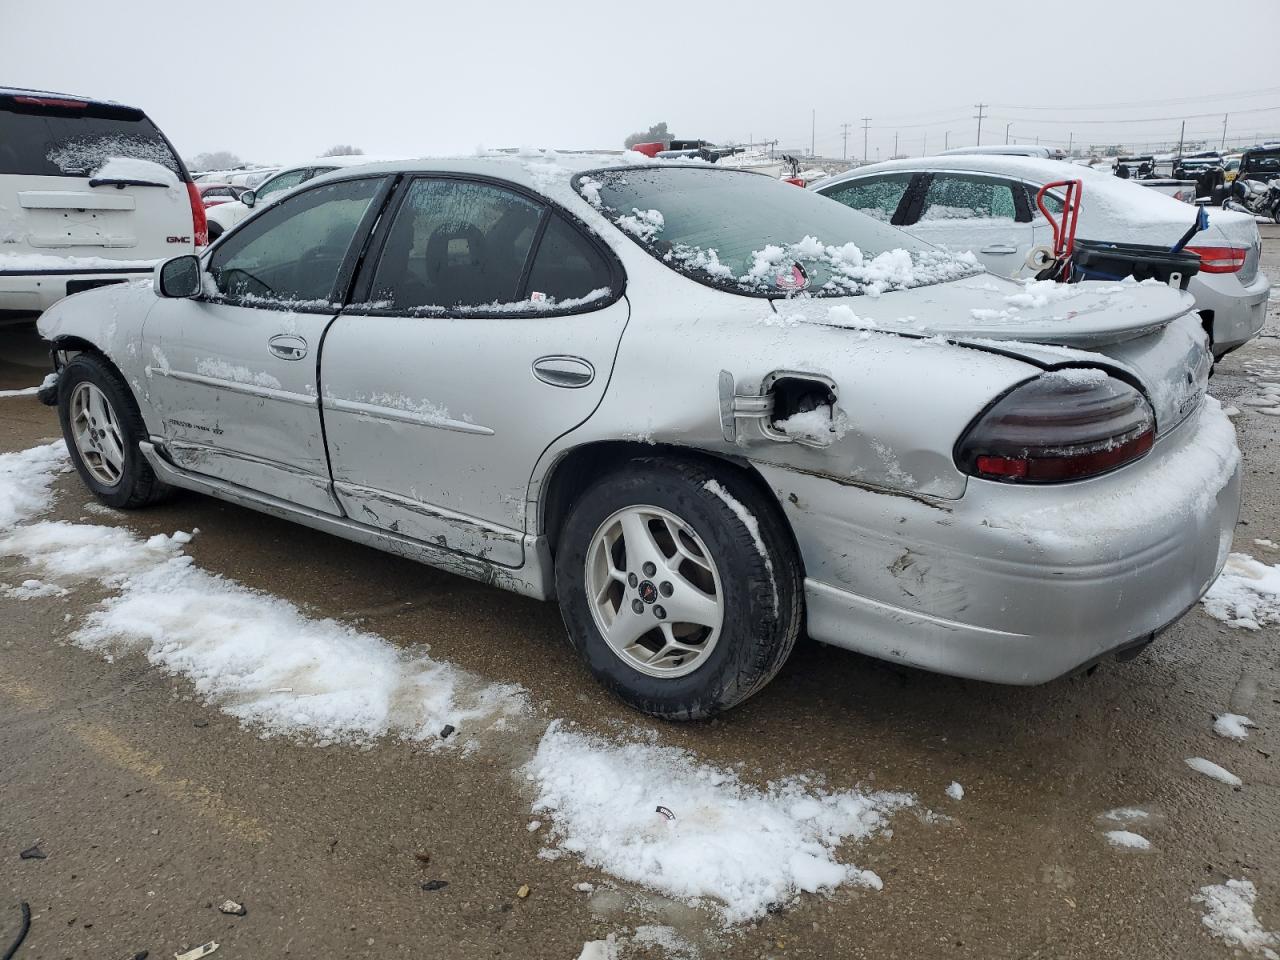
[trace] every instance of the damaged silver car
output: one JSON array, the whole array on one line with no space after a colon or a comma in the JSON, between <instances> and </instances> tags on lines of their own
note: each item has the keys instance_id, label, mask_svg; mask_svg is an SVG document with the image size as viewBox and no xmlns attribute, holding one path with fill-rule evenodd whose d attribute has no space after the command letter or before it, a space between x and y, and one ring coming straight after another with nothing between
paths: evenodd
<instances>
[{"instance_id":1,"label":"damaged silver car","mask_svg":"<svg viewBox=\"0 0 1280 960\"><path fill-rule=\"evenodd\" d=\"M759 175L690 163L619 164L617 159L542 155L364 165L314 180L230 230L204 256L169 259L147 280L64 299L40 320L59 369L56 397L68 446L82 479L104 504L140 508L174 486L202 492L560 605L572 644L601 683L637 709L666 718L704 718L754 695L779 671L800 634L896 662L972 678L1022 684L1043 682L1109 655L1134 652L1196 603L1223 566L1239 508L1240 464L1232 426L1205 390L1210 356L1189 296L1155 284L1015 284L839 204Z\"/></svg>"}]
</instances>

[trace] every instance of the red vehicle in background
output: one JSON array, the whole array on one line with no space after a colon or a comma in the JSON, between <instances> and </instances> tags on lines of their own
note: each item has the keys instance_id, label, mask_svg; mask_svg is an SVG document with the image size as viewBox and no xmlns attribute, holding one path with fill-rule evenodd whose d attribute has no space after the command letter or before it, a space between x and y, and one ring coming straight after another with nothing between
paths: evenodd
<instances>
[{"instance_id":1,"label":"red vehicle in background","mask_svg":"<svg viewBox=\"0 0 1280 960\"><path fill-rule=\"evenodd\" d=\"M195 184L205 208L239 199L241 194L248 188L224 183L211 183L199 182Z\"/></svg>"}]
</instances>

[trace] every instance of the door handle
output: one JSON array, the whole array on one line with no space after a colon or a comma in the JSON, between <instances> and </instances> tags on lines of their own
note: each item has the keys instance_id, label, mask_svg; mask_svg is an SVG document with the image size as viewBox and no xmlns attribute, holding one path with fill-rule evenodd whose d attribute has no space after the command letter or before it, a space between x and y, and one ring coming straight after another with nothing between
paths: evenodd
<instances>
[{"instance_id":1,"label":"door handle","mask_svg":"<svg viewBox=\"0 0 1280 960\"><path fill-rule=\"evenodd\" d=\"M307 343L303 338L293 335L282 334L271 337L268 342L269 349L272 354L281 359L293 361L303 359L307 354L308 347Z\"/></svg>"},{"instance_id":2,"label":"door handle","mask_svg":"<svg viewBox=\"0 0 1280 960\"><path fill-rule=\"evenodd\" d=\"M541 381L553 386L573 389L585 387L593 381L595 376L595 367L583 358L561 355L552 355L539 358L532 363L532 371L535 377Z\"/></svg>"},{"instance_id":3,"label":"door handle","mask_svg":"<svg viewBox=\"0 0 1280 960\"><path fill-rule=\"evenodd\" d=\"M1017 252L1017 247L1011 244L1003 243L995 243L981 248L980 252L990 254L1013 254Z\"/></svg>"}]
</instances>

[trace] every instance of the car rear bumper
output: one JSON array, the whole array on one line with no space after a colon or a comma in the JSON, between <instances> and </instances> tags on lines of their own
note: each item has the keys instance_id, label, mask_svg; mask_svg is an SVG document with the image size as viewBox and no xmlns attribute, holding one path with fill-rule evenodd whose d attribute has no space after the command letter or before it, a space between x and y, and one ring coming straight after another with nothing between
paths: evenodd
<instances>
[{"instance_id":1,"label":"car rear bumper","mask_svg":"<svg viewBox=\"0 0 1280 960\"><path fill-rule=\"evenodd\" d=\"M99 286L150 276L153 271L151 265L127 268L79 271L62 271L52 270L33 272L0 271L0 311L40 313L66 296Z\"/></svg>"},{"instance_id":2,"label":"car rear bumper","mask_svg":"<svg viewBox=\"0 0 1280 960\"><path fill-rule=\"evenodd\" d=\"M817 640L916 667L986 681L1016 684L1041 683L1150 639L1196 604L1220 572L1230 548L1240 502L1240 462L1232 428L1215 400L1207 399L1203 409L1163 439L1143 461L1104 477L1053 487L1026 487L971 480L961 500L926 502L776 469L763 470L791 521L805 562L808 632Z\"/></svg>"},{"instance_id":3,"label":"car rear bumper","mask_svg":"<svg viewBox=\"0 0 1280 960\"><path fill-rule=\"evenodd\" d=\"M1199 311L1213 311L1213 354L1218 358L1241 346L1258 335L1265 321L1271 281L1260 270L1252 282L1246 286L1233 275L1199 275L1193 279L1191 289Z\"/></svg>"}]
</instances>

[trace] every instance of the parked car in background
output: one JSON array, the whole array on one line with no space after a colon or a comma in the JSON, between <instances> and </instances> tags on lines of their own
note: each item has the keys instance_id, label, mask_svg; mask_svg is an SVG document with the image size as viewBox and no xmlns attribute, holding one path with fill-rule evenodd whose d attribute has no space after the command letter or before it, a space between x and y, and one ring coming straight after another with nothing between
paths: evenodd
<instances>
[{"instance_id":1,"label":"parked car in background","mask_svg":"<svg viewBox=\"0 0 1280 960\"><path fill-rule=\"evenodd\" d=\"M100 501L122 509L152 502L167 485L197 490L534 597L559 601L571 644L602 684L638 709L673 720L711 716L761 691L786 660L803 626L814 639L922 668L1006 683L1040 683L1109 655L1133 653L1197 602L1224 566L1239 508L1240 461L1229 419L1205 392L1210 358L1189 295L1162 285L1042 284L1044 304L1025 303L1026 290L872 218L779 180L704 163L617 164L616 157L462 158L350 167L302 184L224 235L203 258L179 256L157 269L155 282L72 298L45 314L39 329L55 348L58 409L75 468Z\"/></svg>"},{"instance_id":2,"label":"parked car in background","mask_svg":"<svg viewBox=\"0 0 1280 960\"><path fill-rule=\"evenodd\" d=\"M1037 270L1027 262L1033 247L1052 245L1052 229L1035 204L1036 191L1047 183L1078 178L1083 186L1077 235L1085 240L1173 246L1194 222L1196 209L1117 177L1049 159L968 155L892 161L861 168L824 181L813 188L824 195L899 227L922 239L955 250L971 250L992 273L1015 279L1033 278ZM1188 249L1201 255L1201 272L1191 278L1189 288L1211 340L1214 354L1219 358L1257 335L1265 319L1270 282L1259 270L1261 240L1254 218L1228 210L1209 213L1209 229L1192 240ZM1050 194L1055 213L1060 211L1060 199Z\"/></svg>"},{"instance_id":3,"label":"parked car in background","mask_svg":"<svg viewBox=\"0 0 1280 960\"><path fill-rule=\"evenodd\" d=\"M210 240L216 240L223 232L246 218L255 207L265 206L294 188L320 175L337 169L377 161L361 155L330 157L314 160L278 171L271 175L264 175L258 187L247 186L234 201L221 204L208 215Z\"/></svg>"},{"instance_id":4,"label":"parked car in background","mask_svg":"<svg viewBox=\"0 0 1280 960\"><path fill-rule=\"evenodd\" d=\"M245 187L239 187L226 183L201 181L196 184L206 209L227 202L238 200L241 194L249 188Z\"/></svg>"},{"instance_id":5,"label":"parked car in background","mask_svg":"<svg viewBox=\"0 0 1280 960\"><path fill-rule=\"evenodd\" d=\"M204 206L189 174L167 138L141 110L120 104L46 91L0 88L0 316L40 312L65 295L150 274L156 262L178 253L193 252L206 243Z\"/></svg>"}]
</instances>

